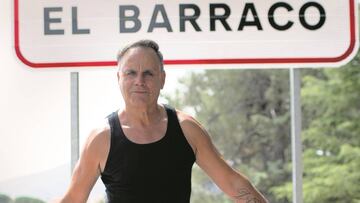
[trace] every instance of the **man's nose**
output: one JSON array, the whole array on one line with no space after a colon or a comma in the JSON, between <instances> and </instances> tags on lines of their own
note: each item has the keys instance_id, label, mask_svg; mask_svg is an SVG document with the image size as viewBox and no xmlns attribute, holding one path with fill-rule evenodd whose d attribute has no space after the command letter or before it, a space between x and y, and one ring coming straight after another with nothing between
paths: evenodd
<instances>
[{"instance_id":1,"label":"man's nose","mask_svg":"<svg viewBox=\"0 0 360 203\"><path fill-rule=\"evenodd\" d=\"M135 80L135 84L138 85L144 85L145 81L145 79L143 75L142 74L138 74Z\"/></svg>"}]
</instances>

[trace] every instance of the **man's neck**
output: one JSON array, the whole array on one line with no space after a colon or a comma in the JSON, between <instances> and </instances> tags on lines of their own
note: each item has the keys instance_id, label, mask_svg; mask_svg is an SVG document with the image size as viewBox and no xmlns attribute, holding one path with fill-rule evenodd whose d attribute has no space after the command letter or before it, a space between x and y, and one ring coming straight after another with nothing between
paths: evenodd
<instances>
[{"instance_id":1,"label":"man's neck","mask_svg":"<svg viewBox=\"0 0 360 203\"><path fill-rule=\"evenodd\" d=\"M124 124L136 127L136 126L140 127L144 127L153 125L159 123L163 116L162 115L162 109L163 107L157 104L152 107L140 108L136 107L132 107L126 106L124 110L121 114L121 117L124 123Z\"/></svg>"}]
</instances>

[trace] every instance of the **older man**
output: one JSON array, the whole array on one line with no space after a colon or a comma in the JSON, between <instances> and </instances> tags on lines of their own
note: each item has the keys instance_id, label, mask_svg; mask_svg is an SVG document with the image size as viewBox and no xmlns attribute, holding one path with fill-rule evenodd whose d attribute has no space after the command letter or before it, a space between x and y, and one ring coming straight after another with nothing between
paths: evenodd
<instances>
[{"instance_id":1,"label":"older man","mask_svg":"<svg viewBox=\"0 0 360 203\"><path fill-rule=\"evenodd\" d=\"M158 104L159 94L164 85L166 76L163 66L163 58L156 43L149 40L141 40L126 47L118 54L118 61L119 69L117 74L119 86L125 102L125 108L115 112L108 116L108 122L103 126L92 131L85 145L78 163L74 171L69 189L61 201L68 203L86 202L93 185L100 175L106 189L108 203L189 203L191 191L191 173L193 162L197 163L228 196L238 203L264 203L268 201L255 189L246 177L232 169L224 160L213 145L209 136L204 128L192 117L167 105Z\"/></svg>"}]
</instances>

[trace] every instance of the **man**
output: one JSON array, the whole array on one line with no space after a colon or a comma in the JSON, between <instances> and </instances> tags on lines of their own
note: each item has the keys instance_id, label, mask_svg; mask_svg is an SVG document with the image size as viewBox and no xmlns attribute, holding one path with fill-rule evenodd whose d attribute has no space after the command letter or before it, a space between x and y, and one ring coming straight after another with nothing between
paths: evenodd
<instances>
[{"instance_id":1,"label":"man","mask_svg":"<svg viewBox=\"0 0 360 203\"><path fill-rule=\"evenodd\" d=\"M191 168L195 161L227 195L237 203L264 203L268 201L252 186L248 179L231 168L222 158L212 143L205 129L192 117L167 105L158 104L159 94L165 83L165 72L163 68L163 58L156 43L149 40L141 40L130 45L122 50L118 56L118 83L125 102L125 109L109 114L107 124L92 131L87 140L78 163L73 174L69 189L61 201L67 203L85 203L91 190L99 175L105 184L108 202L115 203L186 203L190 202L191 184Z\"/></svg>"}]
</instances>

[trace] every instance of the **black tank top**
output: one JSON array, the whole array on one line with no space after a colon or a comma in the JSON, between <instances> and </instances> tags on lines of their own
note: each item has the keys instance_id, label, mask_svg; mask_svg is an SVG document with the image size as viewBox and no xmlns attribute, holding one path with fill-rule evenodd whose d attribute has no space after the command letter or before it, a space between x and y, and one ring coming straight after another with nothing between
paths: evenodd
<instances>
[{"instance_id":1,"label":"black tank top","mask_svg":"<svg viewBox=\"0 0 360 203\"><path fill-rule=\"evenodd\" d=\"M108 116L111 132L111 139L110 150L104 170L101 174L101 178L106 188L107 200L111 203L189 203L191 192L191 172L193 164L195 160L195 156L191 147L184 136L179 123L175 109L165 105L168 118L167 128L165 136L158 141L147 144L137 144L131 141L124 135L117 112L114 112Z\"/></svg>"}]
</instances>

